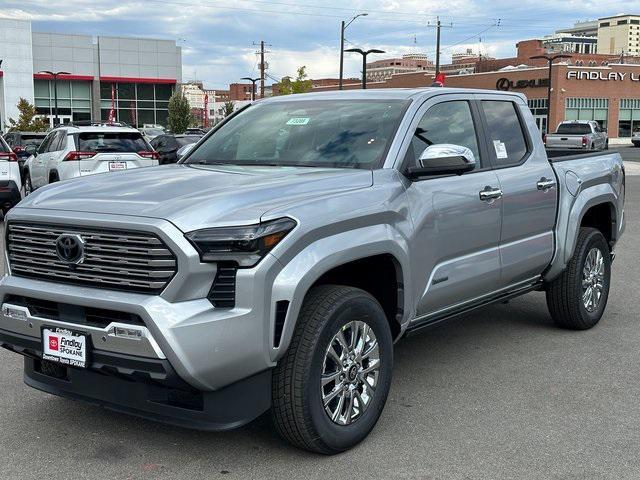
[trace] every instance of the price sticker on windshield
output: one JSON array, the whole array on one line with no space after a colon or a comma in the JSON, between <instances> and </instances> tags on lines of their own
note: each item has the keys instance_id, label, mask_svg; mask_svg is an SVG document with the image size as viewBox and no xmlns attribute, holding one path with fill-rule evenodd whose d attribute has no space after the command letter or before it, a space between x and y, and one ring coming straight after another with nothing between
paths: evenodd
<instances>
[{"instance_id":1,"label":"price sticker on windshield","mask_svg":"<svg viewBox=\"0 0 640 480\"><path fill-rule=\"evenodd\" d=\"M299 126L308 124L310 120L310 118L306 117L293 117L287 121L287 125L294 125Z\"/></svg>"}]
</instances>

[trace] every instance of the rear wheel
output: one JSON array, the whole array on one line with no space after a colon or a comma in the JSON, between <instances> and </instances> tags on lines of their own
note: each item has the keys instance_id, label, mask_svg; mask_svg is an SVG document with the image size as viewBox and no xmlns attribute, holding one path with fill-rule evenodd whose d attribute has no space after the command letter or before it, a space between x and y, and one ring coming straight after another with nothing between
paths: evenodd
<instances>
[{"instance_id":1,"label":"rear wheel","mask_svg":"<svg viewBox=\"0 0 640 480\"><path fill-rule=\"evenodd\" d=\"M31 179L29 171L25 171L24 190L24 196L28 196L29 195L33 192L33 188Z\"/></svg>"},{"instance_id":2,"label":"rear wheel","mask_svg":"<svg viewBox=\"0 0 640 480\"><path fill-rule=\"evenodd\" d=\"M305 299L289 349L277 365L273 376L272 411L275 425L281 436L299 448L323 454L334 454L347 450L362 441L374 427L384 407L391 383L393 356L393 345L391 333L386 317L379 303L368 293L356 288L333 285L315 287Z\"/></svg>"},{"instance_id":3,"label":"rear wheel","mask_svg":"<svg viewBox=\"0 0 640 480\"><path fill-rule=\"evenodd\" d=\"M610 283L611 267L611 257L607 241L599 230L592 228L581 228L573 257L564 272L547 286L546 293L547 304L552 317L557 325L565 328L576 329L587 329L596 325L602 316L607 303Z\"/></svg>"},{"instance_id":4,"label":"rear wheel","mask_svg":"<svg viewBox=\"0 0 640 480\"><path fill-rule=\"evenodd\" d=\"M49 176L49 183L54 183L59 181L59 176L57 171L52 171Z\"/></svg>"}]
</instances>

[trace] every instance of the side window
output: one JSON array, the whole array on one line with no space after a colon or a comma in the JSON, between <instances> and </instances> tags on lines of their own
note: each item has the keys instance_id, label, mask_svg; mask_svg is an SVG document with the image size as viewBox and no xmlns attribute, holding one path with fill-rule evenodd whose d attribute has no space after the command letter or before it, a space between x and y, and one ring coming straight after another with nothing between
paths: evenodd
<instances>
[{"instance_id":1,"label":"side window","mask_svg":"<svg viewBox=\"0 0 640 480\"><path fill-rule=\"evenodd\" d=\"M479 166L481 161L479 151L476 131L469 103L465 101L450 101L435 105L428 110L420 121L416 130L405 158L406 165L416 165L422 153L428 146L438 144L452 144L467 147L472 151Z\"/></svg>"},{"instance_id":2,"label":"side window","mask_svg":"<svg viewBox=\"0 0 640 480\"><path fill-rule=\"evenodd\" d=\"M515 103L508 101L482 101L482 104L488 128L488 140L489 148L495 150L496 167L500 167L513 166L519 164L527 153L527 144L520 120L517 113Z\"/></svg>"},{"instance_id":3,"label":"side window","mask_svg":"<svg viewBox=\"0 0 640 480\"><path fill-rule=\"evenodd\" d=\"M38 154L44 153L49 151L49 146L57 133L53 132L49 134L48 134L42 142L37 150Z\"/></svg>"},{"instance_id":4,"label":"side window","mask_svg":"<svg viewBox=\"0 0 640 480\"><path fill-rule=\"evenodd\" d=\"M54 136L49 145L47 151L50 152L56 152L60 150L60 145L62 138L65 134L64 131L57 131Z\"/></svg>"},{"instance_id":5,"label":"side window","mask_svg":"<svg viewBox=\"0 0 640 480\"><path fill-rule=\"evenodd\" d=\"M67 145L67 139L68 137L66 131L61 131L60 134L60 142L57 148L57 151L62 151L66 149Z\"/></svg>"}]
</instances>

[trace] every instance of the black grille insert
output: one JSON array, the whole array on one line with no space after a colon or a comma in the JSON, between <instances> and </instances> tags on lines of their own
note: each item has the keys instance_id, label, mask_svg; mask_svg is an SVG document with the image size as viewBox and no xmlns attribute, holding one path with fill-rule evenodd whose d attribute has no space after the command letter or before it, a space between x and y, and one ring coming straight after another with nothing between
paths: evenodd
<instances>
[{"instance_id":1,"label":"black grille insert","mask_svg":"<svg viewBox=\"0 0 640 480\"><path fill-rule=\"evenodd\" d=\"M235 297L237 265L234 263L218 263L216 276L208 296L208 298L215 308L235 308Z\"/></svg>"},{"instance_id":2,"label":"black grille insert","mask_svg":"<svg viewBox=\"0 0 640 480\"><path fill-rule=\"evenodd\" d=\"M15 295L7 295L4 299L4 303L9 303L13 305L24 307L28 309L32 316L82 325L100 328L104 328L114 322L142 326L146 325L138 315L132 313L74 305Z\"/></svg>"}]
</instances>

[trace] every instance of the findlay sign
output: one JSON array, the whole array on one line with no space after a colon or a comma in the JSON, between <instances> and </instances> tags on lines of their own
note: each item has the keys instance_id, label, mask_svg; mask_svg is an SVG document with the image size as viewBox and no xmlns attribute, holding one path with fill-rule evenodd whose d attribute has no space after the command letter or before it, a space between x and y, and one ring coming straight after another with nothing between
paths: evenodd
<instances>
[{"instance_id":1,"label":"findlay sign","mask_svg":"<svg viewBox=\"0 0 640 480\"><path fill-rule=\"evenodd\" d=\"M567 73L567 79L602 81L624 81L627 79L634 82L640 82L640 72L613 72L573 70L569 70Z\"/></svg>"}]
</instances>

